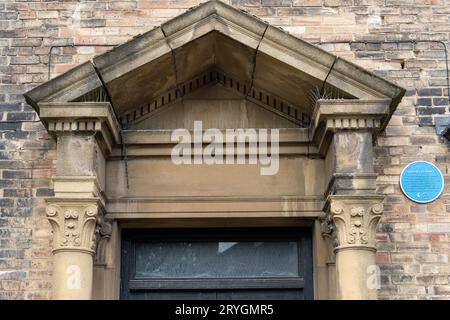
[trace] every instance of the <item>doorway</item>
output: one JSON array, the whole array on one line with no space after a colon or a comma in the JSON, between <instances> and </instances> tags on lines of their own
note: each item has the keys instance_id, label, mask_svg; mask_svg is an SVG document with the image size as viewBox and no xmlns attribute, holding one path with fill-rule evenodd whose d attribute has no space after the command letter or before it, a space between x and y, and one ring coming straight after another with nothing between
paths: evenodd
<instances>
[{"instance_id":1,"label":"doorway","mask_svg":"<svg viewBox=\"0 0 450 320\"><path fill-rule=\"evenodd\" d=\"M214 300L265 299L272 300L295 299L313 299L312 273L313 269L311 237L311 230L304 228L239 228L215 229L125 229L122 234L121 299L180 300Z\"/></svg>"}]
</instances>

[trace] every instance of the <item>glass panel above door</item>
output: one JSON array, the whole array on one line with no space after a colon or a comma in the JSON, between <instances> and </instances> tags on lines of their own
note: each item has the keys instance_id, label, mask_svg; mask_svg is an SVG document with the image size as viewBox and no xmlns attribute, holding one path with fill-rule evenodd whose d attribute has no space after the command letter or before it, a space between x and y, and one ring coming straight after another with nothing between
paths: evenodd
<instances>
[{"instance_id":1,"label":"glass panel above door","mask_svg":"<svg viewBox=\"0 0 450 320\"><path fill-rule=\"evenodd\" d=\"M292 241L270 241L258 242L254 241L234 242L229 241L185 242L152 242L142 241L135 244L135 277L142 279L179 278L266 278L299 277L299 254L298 242Z\"/></svg>"}]
</instances>

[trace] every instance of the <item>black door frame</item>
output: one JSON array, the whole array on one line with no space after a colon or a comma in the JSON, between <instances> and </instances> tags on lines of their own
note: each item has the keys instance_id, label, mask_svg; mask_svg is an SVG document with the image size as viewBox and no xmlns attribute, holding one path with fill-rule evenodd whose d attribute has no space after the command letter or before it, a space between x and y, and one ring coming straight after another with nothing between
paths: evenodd
<instances>
[{"instance_id":1,"label":"black door frame","mask_svg":"<svg viewBox=\"0 0 450 320\"><path fill-rule=\"evenodd\" d=\"M130 299L132 291L153 290L226 290L255 289L259 290L270 289L297 289L302 290L305 299L313 299L313 270L312 247L312 230L308 228L293 228L278 227L274 228L195 228L183 229L122 229L121 265L121 276L120 299ZM209 240L220 241L266 241L270 240L285 241L298 241L299 257L299 277L291 278L228 278L198 279L138 279L135 275L135 244L137 240L144 241L205 241Z\"/></svg>"}]
</instances>

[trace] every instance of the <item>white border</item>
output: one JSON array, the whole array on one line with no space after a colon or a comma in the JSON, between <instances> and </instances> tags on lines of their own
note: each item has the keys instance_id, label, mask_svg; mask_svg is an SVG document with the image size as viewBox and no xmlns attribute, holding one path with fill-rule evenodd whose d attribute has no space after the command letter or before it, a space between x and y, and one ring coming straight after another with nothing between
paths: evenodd
<instances>
[{"instance_id":1,"label":"white border","mask_svg":"<svg viewBox=\"0 0 450 320\"><path fill-rule=\"evenodd\" d=\"M404 167L400 175L400 177L399 184L403 194L409 199L414 202L423 204L425 203L429 203L435 201L442 194L444 187L444 179L443 175L441 171L437 166L430 162L426 161L418 160L419 161L415 161L411 162ZM402 177L404 173L405 170L410 166L415 163L420 163L426 163L436 168L440 175L442 182L442 186L437 196L430 200L425 201L421 201L413 199L407 195L407 194L403 188L402 181Z\"/></svg>"}]
</instances>

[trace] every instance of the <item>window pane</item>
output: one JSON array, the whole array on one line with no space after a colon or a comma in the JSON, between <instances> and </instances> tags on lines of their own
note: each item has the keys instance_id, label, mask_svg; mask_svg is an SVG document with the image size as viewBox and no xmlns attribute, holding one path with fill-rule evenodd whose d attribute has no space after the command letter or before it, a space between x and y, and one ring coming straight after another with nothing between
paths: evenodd
<instances>
[{"instance_id":1,"label":"window pane","mask_svg":"<svg viewBox=\"0 0 450 320\"><path fill-rule=\"evenodd\" d=\"M298 247L297 242L137 242L136 247L136 278L219 278L262 277L299 277L298 262Z\"/></svg>"}]
</instances>

